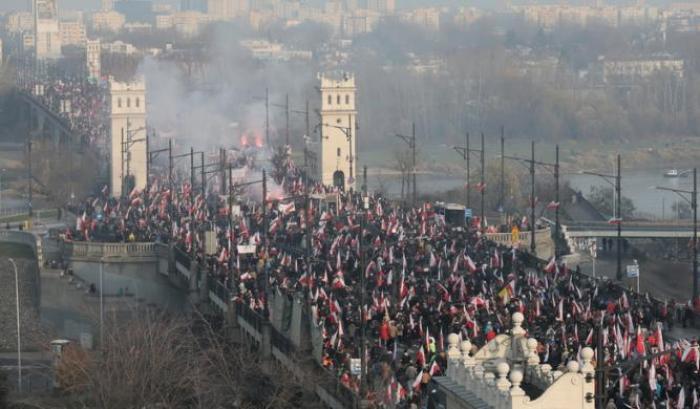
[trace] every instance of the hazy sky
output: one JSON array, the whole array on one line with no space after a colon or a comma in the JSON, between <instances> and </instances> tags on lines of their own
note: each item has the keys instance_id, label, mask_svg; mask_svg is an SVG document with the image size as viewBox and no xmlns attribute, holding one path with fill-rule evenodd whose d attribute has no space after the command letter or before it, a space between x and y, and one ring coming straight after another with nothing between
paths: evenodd
<instances>
[{"instance_id":1,"label":"hazy sky","mask_svg":"<svg viewBox=\"0 0 700 409\"><path fill-rule=\"evenodd\" d=\"M100 0L58 0L58 4L59 10L93 10L99 8ZM26 9L30 0L0 0L0 13L11 10ZM493 0L459 0L458 3L483 6L493 2ZM513 3L538 3L536 2L550 3L567 2L564 0L514 0ZM423 4L430 3L430 0L397 0L398 6L401 3L415 3ZM633 3L633 0L608 0L604 2L611 4L618 3ZM654 4L667 3L673 0L648 0L647 3ZM181 2L178 0L159 0L158 3L168 3L176 5ZM568 0L569 3L592 3L592 0ZM686 2L695 2L700 0L683 0ZM445 1L437 0L438 3L445 3Z\"/></svg>"}]
</instances>

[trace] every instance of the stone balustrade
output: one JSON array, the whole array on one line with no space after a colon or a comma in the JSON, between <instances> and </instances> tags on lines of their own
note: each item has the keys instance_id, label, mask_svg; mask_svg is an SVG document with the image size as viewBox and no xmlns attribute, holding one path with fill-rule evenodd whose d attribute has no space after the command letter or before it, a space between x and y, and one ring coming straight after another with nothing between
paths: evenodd
<instances>
[{"instance_id":1,"label":"stone balustrade","mask_svg":"<svg viewBox=\"0 0 700 409\"><path fill-rule=\"evenodd\" d=\"M581 352L581 362L571 361L561 370L552 370L551 365L541 364L537 352L538 343L535 339L526 337L526 331L522 328L523 314L515 313L512 318L513 327L510 334L503 334L496 337L474 354L471 354L472 345L469 340L461 340L457 334L449 334L448 339L448 367L446 373L447 381L437 381L440 386L450 389L452 398L447 400L446 409L486 407L496 409L550 409L563 408L594 409L594 368L592 361L594 354L592 348L584 348ZM533 401L524 390L533 388L543 392Z\"/></svg>"},{"instance_id":2,"label":"stone balustrade","mask_svg":"<svg viewBox=\"0 0 700 409\"><path fill-rule=\"evenodd\" d=\"M140 258L154 259L158 256L160 247L164 247L165 245L157 243L142 242L136 243L112 243L90 242L71 242L65 241L66 254L72 259L94 259L117 258L129 259Z\"/></svg>"},{"instance_id":3,"label":"stone balustrade","mask_svg":"<svg viewBox=\"0 0 700 409\"><path fill-rule=\"evenodd\" d=\"M486 233L485 236L490 240L498 244L510 246L513 245L513 237L512 233ZM518 232L518 243L524 246L528 245L530 241L530 237L531 233L528 231ZM550 237L551 233L550 228L544 228L536 231L536 236L545 237Z\"/></svg>"}]
</instances>

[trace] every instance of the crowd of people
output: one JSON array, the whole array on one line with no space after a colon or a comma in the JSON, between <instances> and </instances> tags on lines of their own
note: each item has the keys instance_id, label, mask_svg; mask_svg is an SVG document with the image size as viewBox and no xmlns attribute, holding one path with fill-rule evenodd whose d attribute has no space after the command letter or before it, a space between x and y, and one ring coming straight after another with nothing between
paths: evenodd
<instances>
[{"instance_id":1,"label":"crowd of people","mask_svg":"<svg viewBox=\"0 0 700 409\"><path fill-rule=\"evenodd\" d=\"M109 119L109 102L107 89L103 84L86 81L82 79L68 79L64 76L55 78L48 77L40 81L27 80L20 83L24 85L24 90L32 95L52 112L65 120L73 132L82 139L82 143L91 146L104 146L107 142Z\"/></svg>"},{"instance_id":2,"label":"crowd of people","mask_svg":"<svg viewBox=\"0 0 700 409\"><path fill-rule=\"evenodd\" d=\"M72 240L174 242L176 247L208 266L208 272L230 291L234 299L263 314L268 314L265 290L303 294L309 305L313 321L323 338L322 366L338 375L340 382L380 407L418 407L428 401L431 377L446 372L446 340L451 332L470 340L475 350L509 329L512 312L523 312L528 336L538 339L540 361L558 367L578 358L582 346L597 347L597 331L601 331L605 360L595 365L617 367L607 376L609 405L617 407L696 407L700 354L696 340L672 340L663 338L676 319L677 304L663 303L624 290L608 281L593 280L553 260L544 267L516 248L499 247L485 238L477 226L458 227L450 226L429 202L406 210L381 197L338 192L334 204L305 199L307 194L328 194L335 190L308 182L289 159L272 173L284 191L277 197L268 197L264 206L249 200L234 207L218 191L205 195L185 183L172 191L154 179L149 192L135 190L123 198L111 198L106 190L73 209L80 217L67 235ZM367 365L366 388L352 369L350 359L362 357L363 340ZM205 231L216 232L217 253L205 255ZM256 245L253 254L238 254L239 245ZM642 357L638 364L627 364Z\"/></svg>"}]
</instances>

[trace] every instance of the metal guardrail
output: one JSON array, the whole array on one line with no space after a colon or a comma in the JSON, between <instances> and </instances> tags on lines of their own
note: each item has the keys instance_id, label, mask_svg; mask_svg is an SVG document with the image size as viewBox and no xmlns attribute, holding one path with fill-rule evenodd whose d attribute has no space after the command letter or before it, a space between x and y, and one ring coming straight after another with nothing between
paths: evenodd
<instances>
[{"instance_id":1,"label":"metal guardrail","mask_svg":"<svg viewBox=\"0 0 700 409\"><path fill-rule=\"evenodd\" d=\"M282 333L273 326L271 326L271 345L279 350L286 355L289 355L295 352L295 348L291 341Z\"/></svg>"},{"instance_id":2,"label":"metal guardrail","mask_svg":"<svg viewBox=\"0 0 700 409\"><path fill-rule=\"evenodd\" d=\"M227 288L218 280L208 275L207 283L208 281L208 287L210 294L214 294L219 300L223 305L227 305L229 301L232 297L231 291Z\"/></svg>"},{"instance_id":3,"label":"metal guardrail","mask_svg":"<svg viewBox=\"0 0 700 409\"><path fill-rule=\"evenodd\" d=\"M178 247L174 247L174 255L175 261L183 266L188 270L190 270L192 261L189 255Z\"/></svg>"},{"instance_id":4,"label":"metal guardrail","mask_svg":"<svg viewBox=\"0 0 700 409\"><path fill-rule=\"evenodd\" d=\"M236 308L238 316L248 323L248 324L258 332L261 333L262 329L262 325L263 321L265 321L263 317L251 309L246 305L240 303L236 303Z\"/></svg>"}]
</instances>

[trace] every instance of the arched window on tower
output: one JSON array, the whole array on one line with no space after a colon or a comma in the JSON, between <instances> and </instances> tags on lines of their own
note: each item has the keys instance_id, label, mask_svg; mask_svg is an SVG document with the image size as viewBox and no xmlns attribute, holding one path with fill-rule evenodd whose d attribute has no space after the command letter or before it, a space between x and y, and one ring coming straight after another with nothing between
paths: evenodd
<instances>
[{"instance_id":1,"label":"arched window on tower","mask_svg":"<svg viewBox=\"0 0 700 409\"><path fill-rule=\"evenodd\" d=\"M328 105L332 105L332 95L328 95L327 99Z\"/></svg>"},{"instance_id":2,"label":"arched window on tower","mask_svg":"<svg viewBox=\"0 0 700 409\"><path fill-rule=\"evenodd\" d=\"M140 107L140 98L138 97L136 97L135 102L135 107L138 108Z\"/></svg>"},{"instance_id":3,"label":"arched window on tower","mask_svg":"<svg viewBox=\"0 0 700 409\"><path fill-rule=\"evenodd\" d=\"M119 98L117 100L117 107L120 108L122 107L122 100L123 99Z\"/></svg>"},{"instance_id":4,"label":"arched window on tower","mask_svg":"<svg viewBox=\"0 0 700 409\"><path fill-rule=\"evenodd\" d=\"M126 103L127 108L130 108L131 107L131 103L130 98L127 98Z\"/></svg>"},{"instance_id":5,"label":"arched window on tower","mask_svg":"<svg viewBox=\"0 0 700 409\"><path fill-rule=\"evenodd\" d=\"M349 105L350 103L350 96L351 95L347 94L345 96L345 104Z\"/></svg>"},{"instance_id":6,"label":"arched window on tower","mask_svg":"<svg viewBox=\"0 0 700 409\"><path fill-rule=\"evenodd\" d=\"M337 148L337 156L340 157L341 157L341 148Z\"/></svg>"},{"instance_id":7,"label":"arched window on tower","mask_svg":"<svg viewBox=\"0 0 700 409\"><path fill-rule=\"evenodd\" d=\"M339 93L337 96L337 104L340 105L341 103L341 97Z\"/></svg>"}]
</instances>

